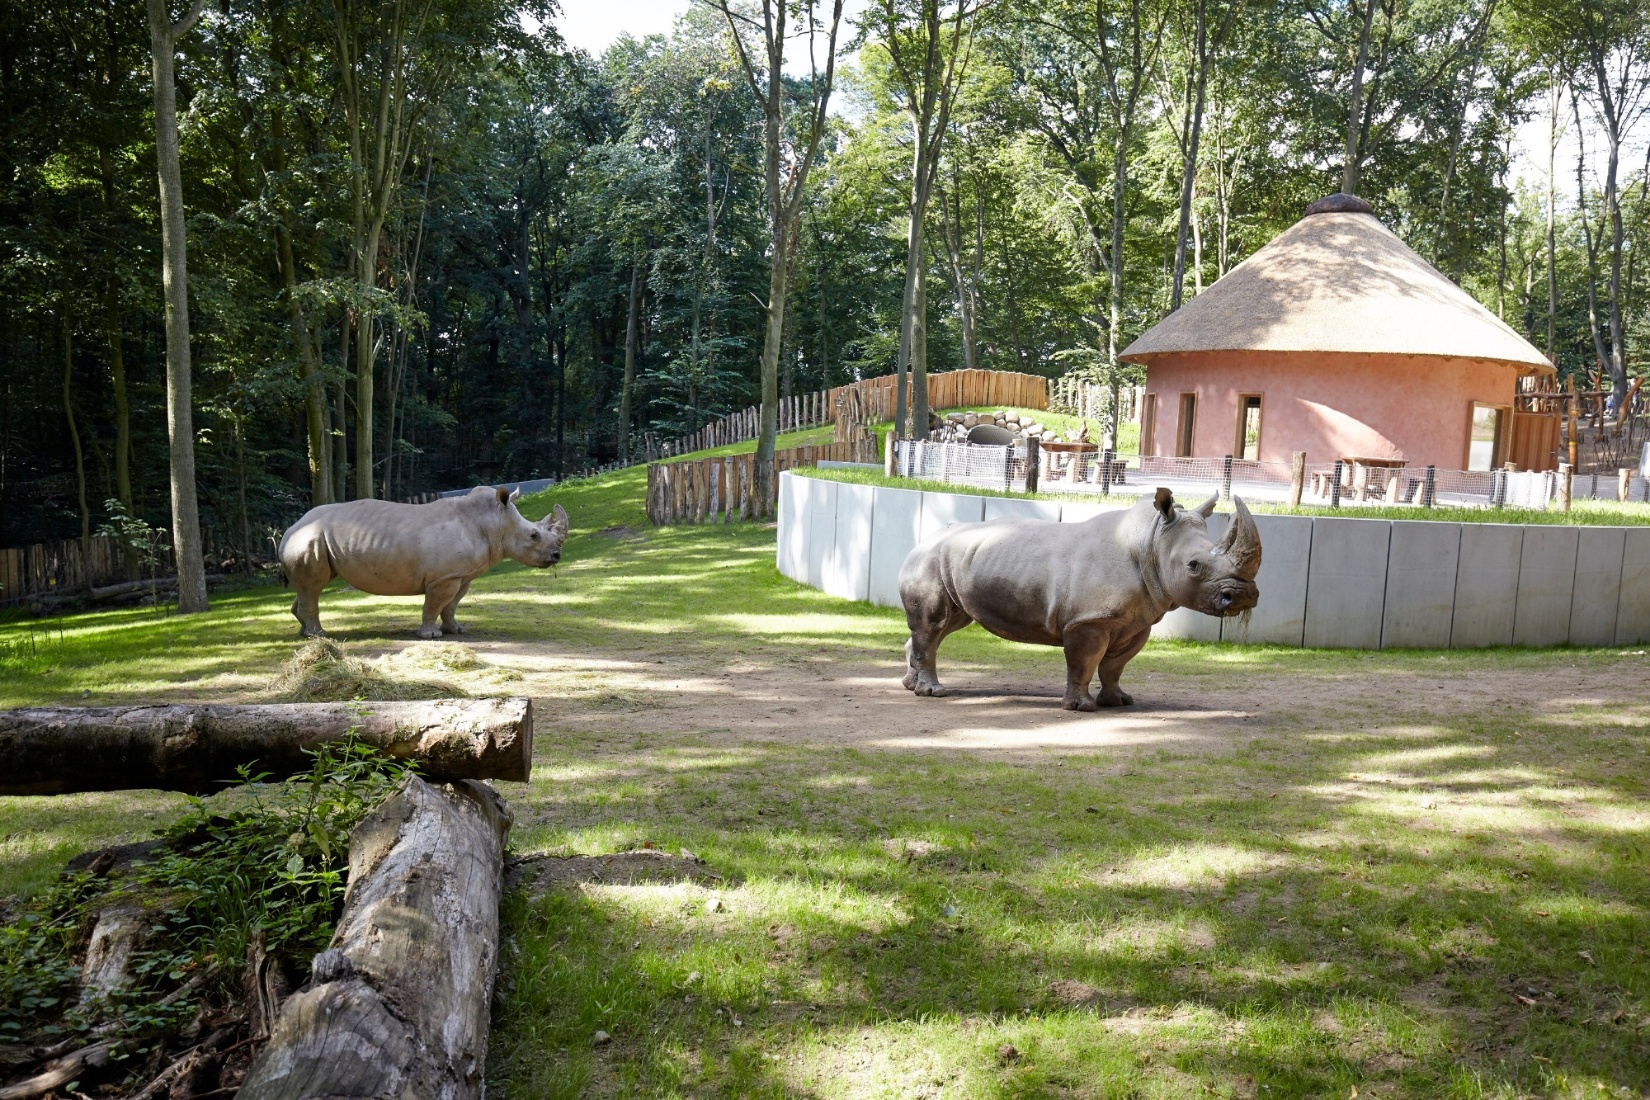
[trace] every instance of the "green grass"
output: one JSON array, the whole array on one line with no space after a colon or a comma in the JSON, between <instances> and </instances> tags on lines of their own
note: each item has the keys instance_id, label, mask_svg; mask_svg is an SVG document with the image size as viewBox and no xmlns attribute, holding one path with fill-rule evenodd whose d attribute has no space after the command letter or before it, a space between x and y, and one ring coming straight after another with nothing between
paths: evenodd
<instances>
[{"instance_id":1,"label":"green grass","mask_svg":"<svg viewBox=\"0 0 1650 1100\"><path fill-rule=\"evenodd\" d=\"M1641 691L1650 661L1637 651L1336 652L1153 643L1129 668L1141 709L1101 716L1116 746L1061 745L1065 717L1047 701L1047 747L1001 752L873 747L941 714L964 730L991 720L967 699L866 704L861 743L784 741L785 724L804 720L778 687L759 699L776 737L740 738L709 708L761 674L806 684L891 676L905 629L898 613L835 600L778 576L770 525L646 528L639 468L528 498L530 517L562 502L575 525L558 575L507 565L475 583L465 615L489 659L519 668L538 705L535 779L501 786L514 811L517 854L605 854L643 845L695 851L722 884L612 885L510 895L488 1089L507 1097L1107 1097L1476 1097L1641 1095L1650 1085L1650 705ZM200 617L109 611L0 627L0 704L256 698L298 643L285 592L266 588L221 598ZM181 800L159 793L0 800L0 894L35 891L73 851L143 834L177 816ZM335 590L323 597L322 619L352 653L410 641L419 603ZM945 667L1049 689L1059 681L1059 653L1002 642L971 628L946 643ZM1166 716L1148 700L1169 689L1193 694L1208 711ZM1212 741L1198 749L1154 732L1173 722Z\"/></svg>"},{"instance_id":2,"label":"green grass","mask_svg":"<svg viewBox=\"0 0 1650 1100\"><path fill-rule=\"evenodd\" d=\"M1650 503L1582 500L1573 502L1569 513L1520 508L1412 507L1382 505L1350 505L1338 509L1325 506L1294 506L1264 501L1245 501L1254 513L1348 518L1583 526L1650 526ZM1109 502L1123 508L1132 505L1138 497L1119 494L1108 499L1097 494L1054 493L1042 491L1035 493L952 484L931 479L888 477L879 470L852 468L812 468L793 471L801 475L835 481L905 489L1054 501Z\"/></svg>"}]
</instances>

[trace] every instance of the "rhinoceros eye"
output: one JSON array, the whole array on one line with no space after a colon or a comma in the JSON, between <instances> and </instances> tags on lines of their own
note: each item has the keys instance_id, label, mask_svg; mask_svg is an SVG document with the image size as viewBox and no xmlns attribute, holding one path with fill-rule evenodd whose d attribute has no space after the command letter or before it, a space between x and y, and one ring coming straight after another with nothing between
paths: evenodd
<instances>
[{"instance_id":1,"label":"rhinoceros eye","mask_svg":"<svg viewBox=\"0 0 1650 1100\"><path fill-rule=\"evenodd\" d=\"M535 540L539 539L539 535L536 531L530 533L530 539Z\"/></svg>"},{"instance_id":2,"label":"rhinoceros eye","mask_svg":"<svg viewBox=\"0 0 1650 1100\"><path fill-rule=\"evenodd\" d=\"M1200 572L1202 568L1202 563L1197 560L1190 560L1187 566L1191 573L1196 574Z\"/></svg>"}]
</instances>

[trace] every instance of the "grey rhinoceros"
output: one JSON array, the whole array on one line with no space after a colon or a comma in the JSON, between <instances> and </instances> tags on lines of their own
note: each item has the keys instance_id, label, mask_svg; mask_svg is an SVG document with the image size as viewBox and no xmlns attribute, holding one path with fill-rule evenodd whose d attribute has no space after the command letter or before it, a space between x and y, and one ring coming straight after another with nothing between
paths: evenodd
<instances>
[{"instance_id":1,"label":"grey rhinoceros","mask_svg":"<svg viewBox=\"0 0 1650 1100\"><path fill-rule=\"evenodd\" d=\"M1262 561L1259 532L1244 502L1235 499L1236 515L1218 544L1209 538L1206 521L1217 498L1188 511L1174 502L1171 490L1161 488L1129 509L1106 512L1081 523L1006 520L951 525L913 549L903 563L898 585L910 630L904 686L920 696L945 695L934 665L943 638L975 621L999 638L1063 648L1068 668L1063 708L1085 711L1133 703L1118 684L1124 666L1146 644L1152 627L1175 607L1187 607L1213 616L1230 616L1255 607L1259 594L1254 579ZM1097 670L1101 681L1097 698L1088 691Z\"/></svg>"},{"instance_id":2,"label":"grey rhinoceros","mask_svg":"<svg viewBox=\"0 0 1650 1100\"><path fill-rule=\"evenodd\" d=\"M417 505L370 499L314 507L285 532L279 547L282 580L297 591L292 609L304 636L324 636L318 617L318 595L336 575L359 590L378 595L424 595L420 639L463 632L454 615L473 580L507 557L536 568L557 564L568 530L568 516L558 503L551 514L537 523L526 520L514 505L520 491L480 486L463 495Z\"/></svg>"}]
</instances>

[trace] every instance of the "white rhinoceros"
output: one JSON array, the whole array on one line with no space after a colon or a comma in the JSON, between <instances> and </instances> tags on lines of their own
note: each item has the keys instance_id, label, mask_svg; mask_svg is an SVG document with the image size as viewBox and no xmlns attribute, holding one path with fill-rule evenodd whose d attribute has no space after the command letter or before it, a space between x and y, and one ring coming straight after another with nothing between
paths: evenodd
<instances>
[{"instance_id":1,"label":"white rhinoceros","mask_svg":"<svg viewBox=\"0 0 1650 1100\"><path fill-rule=\"evenodd\" d=\"M520 491L480 486L462 496L446 497L418 505L370 499L314 507L285 532L278 550L282 580L297 591L292 611L304 636L323 636L318 615L318 595L335 576L359 590L378 595L423 595L425 599L419 637L427 639L464 631L455 618L456 609L473 580L507 557L536 568L557 564L568 529L567 515L559 504L540 523L529 522L513 504Z\"/></svg>"},{"instance_id":2,"label":"white rhinoceros","mask_svg":"<svg viewBox=\"0 0 1650 1100\"><path fill-rule=\"evenodd\" d=\"M936 673L936 653L943 638L973 622L1004 639L1064 648L1068 674L1063 707L1082 711L1133 703L1118 683L1124 666L1148 641L1152 627L1171 610L1183 606L1217 617L1233 616L1256 606L1262 550L1258 530L1244 502L1235 498L1236 514L1218 544L1208 537L1206 520L1215 507L1215 497L1190 511L1175 503L1170 490L1158 487L1154 498L1143 498L1130 509L1104 512L1080 524L1006 520L952 525L915 547L903 563L898 585L910 630L904 686L921 697L947 694ZM1101 683L1097 697L1088 689L1097 672Z\"/></svg>"}]
</instances>

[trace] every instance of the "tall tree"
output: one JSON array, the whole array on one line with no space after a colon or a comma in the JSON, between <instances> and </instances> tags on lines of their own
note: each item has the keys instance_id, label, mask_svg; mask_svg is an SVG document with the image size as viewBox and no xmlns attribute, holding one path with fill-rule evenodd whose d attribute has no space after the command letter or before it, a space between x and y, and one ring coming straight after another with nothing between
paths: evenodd
<instances>
[{"instance_id":1,"label":"tall tree","mask_svg":"<svg viewBox=\"0 0 1650 1100\"><path fill-rule=\"evenodd\" d=\"M896 438L906 435L907 378L910 384L911 408L910 430L916 438L926 437L929 412L927 394L927 272L929 260L925 235L928 204L934 190L944 141L959 83L965 78L972 49L971 27L983 5L982 0L881 0L868 13L888 59L889 88L910 127L911 159L907 225L906 265L901 315L894 430Z\"/></svg>"},{"instance_id":2,"label":"tall tree","mask_svg":"<svg viewBox=\"0 0 1650 1100\"><path fill-rule=\"evenodd\" d=\"M787 42L795 33L788 27L792 12L789 0L761 0L754 13L733 5L731 0L700 0L721 13L728 25L730 42L752 94L761 105L763 117L763 179L771 238L769 288L766 302L760 380L761 399L760 426L756 458L756 488L762 501L772 494L773 460L778 422L778 363L783 343L786 302L807 181L816 160L827 125L829 104L834 82L844 0L832 0L828 27L821 27L816 0L806 0L796 9L808 47L809 75L795 87L785 74ZM820 37L824 40L823 69L819 55Z\"/></svg>"},{"instance_id":3,"label":"tall tree","mask_svg":"<svg viewBox=\"0 0 1650 1100\"><path fill-rule=\"evenodd\" d=\"M163 280L165 297L167 424L170 454L172 539L178 574L178 612L184 614L205 611L209 608L197 498L193 417L186 235L183 206L174 67L176 49L202 13L207 0L195 0L180 20L172 20L166 0L147 0L151 40L152 73L163 254Z\"/></svg>"}]
</instances>

